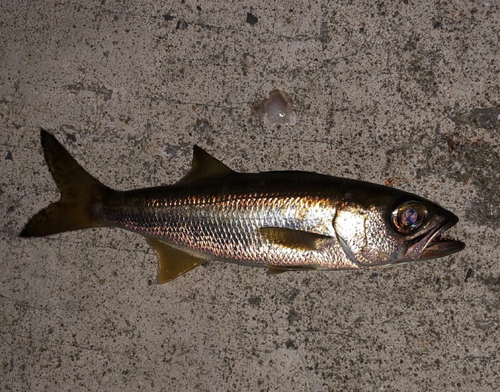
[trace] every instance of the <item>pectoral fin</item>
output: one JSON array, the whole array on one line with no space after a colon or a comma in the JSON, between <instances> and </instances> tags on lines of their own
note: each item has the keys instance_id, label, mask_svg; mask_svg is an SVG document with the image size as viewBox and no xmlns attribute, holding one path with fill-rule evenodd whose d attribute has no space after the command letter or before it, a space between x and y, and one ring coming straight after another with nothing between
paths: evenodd
<instances>
[{"instance_id":1,"label":"pectoral fin","mask_svg":"<svg viewBox=\"0 0 500 392\"><path fill-rule=\"evenodd\" d=\"M315 233L285 228L273 227L264 227L258 229L258 233L267 241L271 243L280 245L289 248L301 250L318 250L327 242L331 239L331 237Z\"/></svg>"},{"instance_id":2,"label":"pectoral fin","mask_svg":"<svg viewBox=\"0 0 500 392\"><path fill-rule=\"evenodd\" d=\"M220 161L213 157L198 146L194 146L193 151L193 156L192 167L188 173L178 182L180 183L205 178L225 176L236 173L234 171Z\"/></svg>"},{"instance_id":3,"label":"pectoral fin","mask_svg":"<svg viewBox=\"0 0 500 392\"><path fill-rule=\"evenodd\" d=\"M197 257L176 248L156 238L148 237L147 240L148 244L153 248L158 257L158 270L157 281L159 285L170 281L182 274L185 273L206 262L207 260L203 258Z\"/></svg>"}]
</instances>

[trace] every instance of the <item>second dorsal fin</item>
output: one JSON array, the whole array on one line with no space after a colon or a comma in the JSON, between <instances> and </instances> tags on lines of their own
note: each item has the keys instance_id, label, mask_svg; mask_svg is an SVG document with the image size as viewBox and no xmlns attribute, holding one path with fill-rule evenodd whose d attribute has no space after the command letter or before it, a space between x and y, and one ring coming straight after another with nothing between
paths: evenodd
<instances>
[{"instance_id":1,"label":"second dorsal fin","mask_svg":"<svg viewBox=\"0 0 500 392\"><path fill-rule=\"evenodd\" d=\"M185 182L205 178L220 177L236 173L234 171L220 161L213 157L201 148L197 146L194 146L193 151L193 160L191 170L178 182Z\"/></svg>"}]
</instances>

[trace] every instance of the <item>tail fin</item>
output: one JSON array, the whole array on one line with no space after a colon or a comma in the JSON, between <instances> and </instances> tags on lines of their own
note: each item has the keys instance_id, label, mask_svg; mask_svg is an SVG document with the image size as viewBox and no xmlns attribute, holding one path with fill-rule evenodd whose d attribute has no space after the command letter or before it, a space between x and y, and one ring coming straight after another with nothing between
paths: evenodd
<instances>
[{"instance_id":1,"label":"tail fin","mask_svg":"<svg viewBox=\"0 0 500 392\"><path fill-rule=\"evenodd\" d=\"M61 199L42 210L32 217L20 234L21 237L44 236L67 231L104 226L107 225L92 213L92 208L96 201L112 190L102 184L83 169L69 153L57 140L54 136L42 129L41 134L41 141L46 161L52 175L61 193Z\"/></svg>"}]
</instances>

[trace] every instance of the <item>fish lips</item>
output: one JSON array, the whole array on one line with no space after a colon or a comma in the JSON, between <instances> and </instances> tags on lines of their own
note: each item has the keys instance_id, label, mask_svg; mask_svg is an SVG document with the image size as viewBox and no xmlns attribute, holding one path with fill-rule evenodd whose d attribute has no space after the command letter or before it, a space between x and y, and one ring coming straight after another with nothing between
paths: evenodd
<instances>
[{"instance_id":1,"label":"fish lips","mask_svg":"<svg viewBox=\"0 0 500 392\"><path fill-rule=\"evenodd\" d=\"M462 241L444 238L442 236L446 231L458 223L459 219L453 213L448 213L446 217L435 217L427 226L425 232L414 239L410 241L410 245L406 253L407 258L411 260L417 260L432 259L447 256L460 251L464 249L465 245Z\"/></svg>"}]
</instances>

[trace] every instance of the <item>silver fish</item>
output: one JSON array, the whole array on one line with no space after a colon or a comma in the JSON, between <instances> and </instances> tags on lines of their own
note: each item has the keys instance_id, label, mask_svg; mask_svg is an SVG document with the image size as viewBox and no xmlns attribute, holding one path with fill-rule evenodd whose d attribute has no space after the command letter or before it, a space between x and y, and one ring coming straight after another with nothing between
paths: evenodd
<instances>
[{"instance_id":1,"label":"silver fish","mask_svg":"<svg viewBox=\"0 0 500 392\"><path fill-rule=\"evenodd\" d=\"M118 227L144 235L159 257L158 283L165 283L211 259L267 268L271 274L292 270L333 270L371 268L446 256L464 249L464 242L444 238L442 234L459 221L455 215L427 199L395 189L366 182L306 172L237 173L198 147L194 147L193 166L186 176L173 185L127 191L113 191L88 174L51 134L41 130L41 139L46 161L61 194L61 199L36 214L26 225L20 237L44 236L72 230L96 227Z\"/></svg>"}]
</instances>

